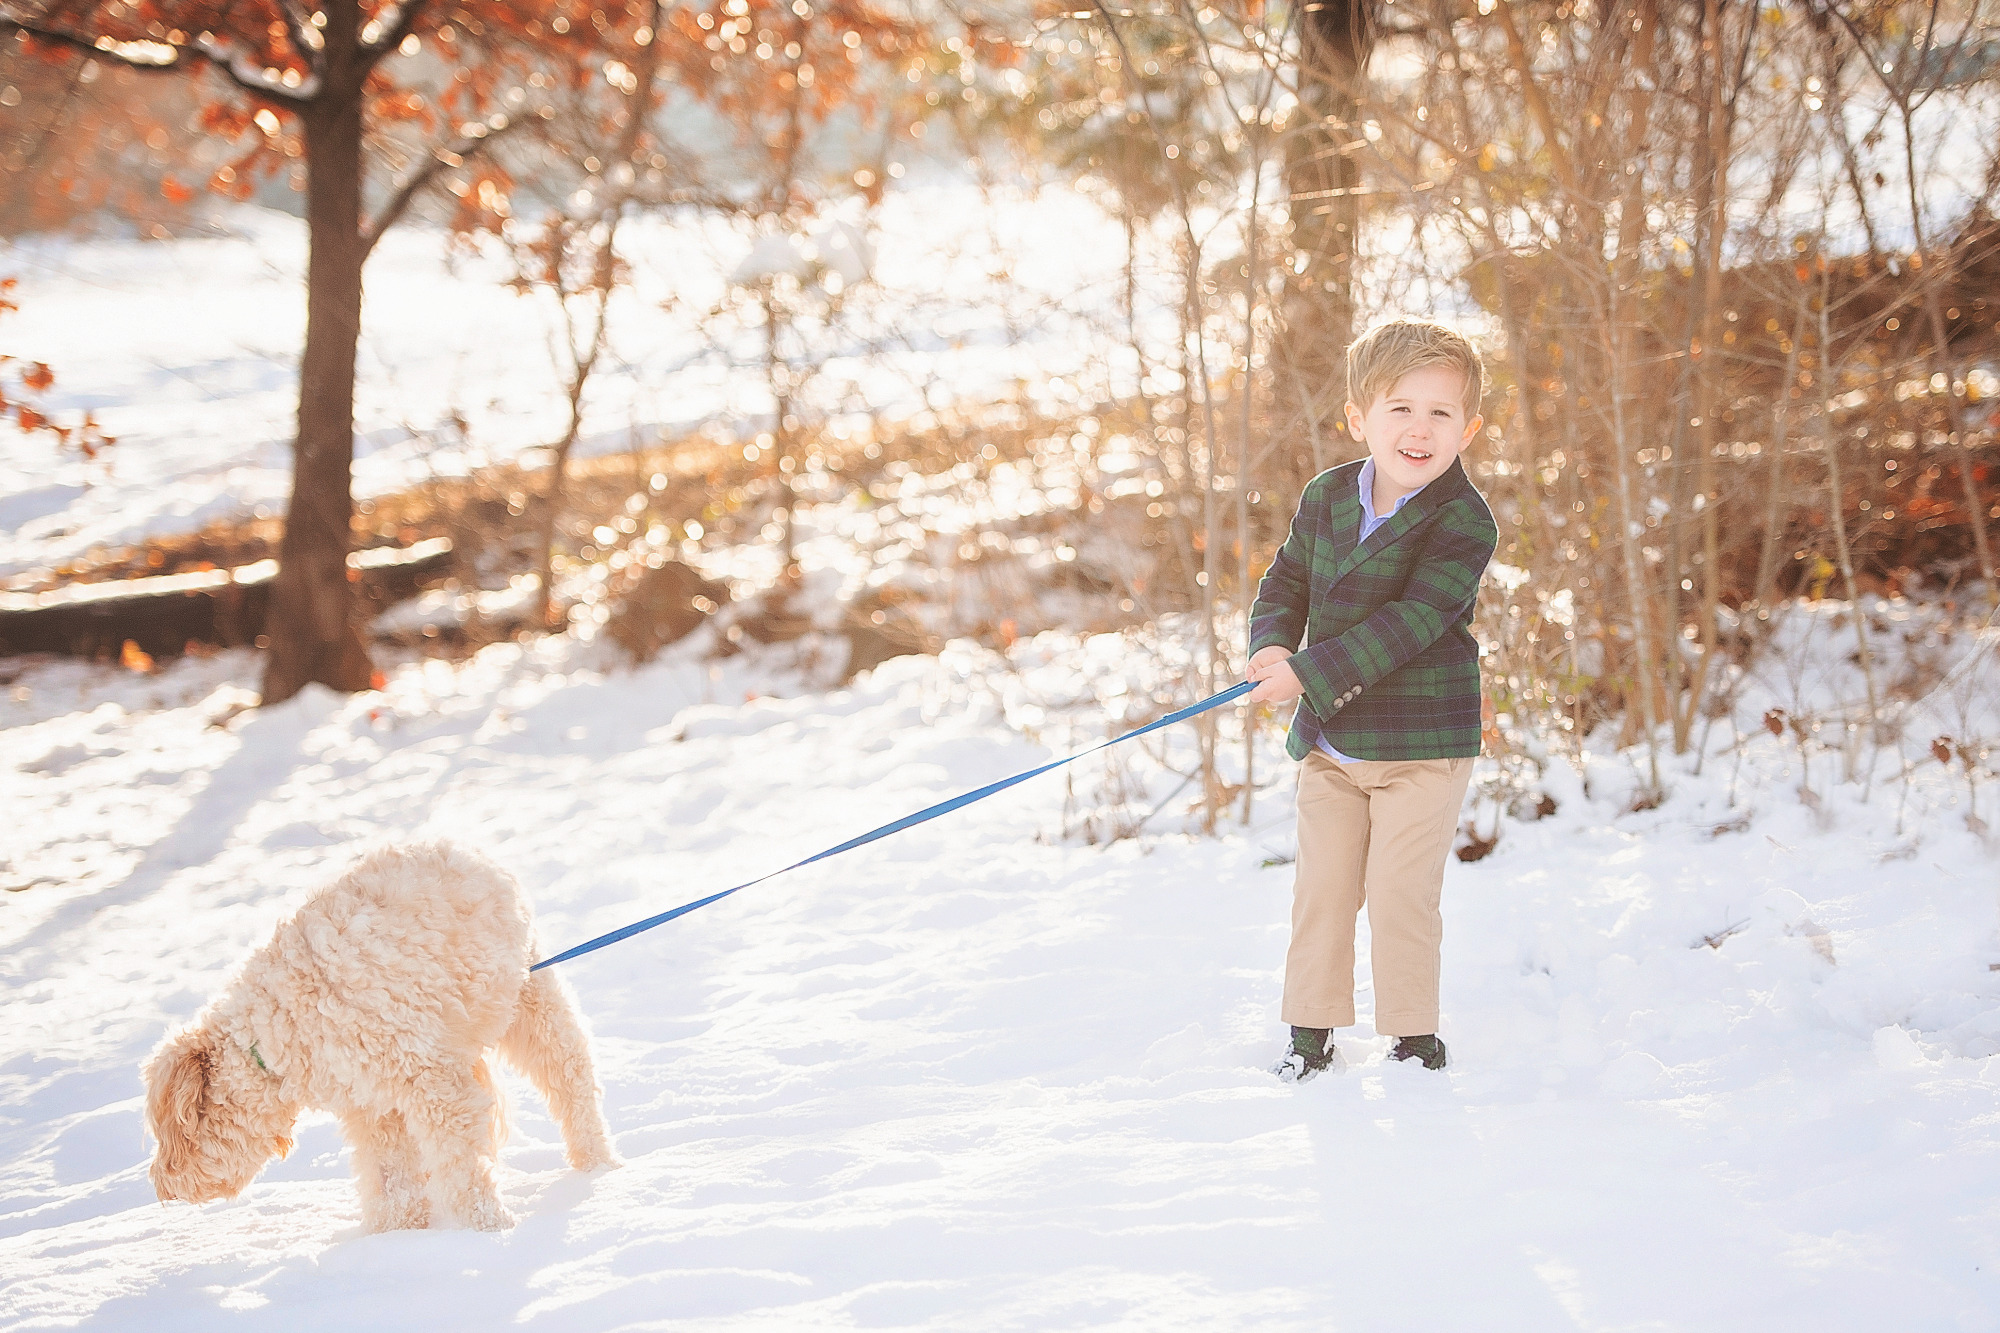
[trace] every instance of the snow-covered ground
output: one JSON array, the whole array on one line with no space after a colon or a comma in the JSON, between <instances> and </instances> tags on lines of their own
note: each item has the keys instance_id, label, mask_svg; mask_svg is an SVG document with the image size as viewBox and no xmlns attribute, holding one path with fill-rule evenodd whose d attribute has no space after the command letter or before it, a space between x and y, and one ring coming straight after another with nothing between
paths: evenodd
<instances>
[{"instance_id":1,"label":"snow-covered ground","mask_svg":"<svg viewBox=\"0 0 2000 1333\"><path fill-rule=\"evenodd\" d=\"M156 534L192 530L213 519L282 513L289 496L296 368L305 318L303 223L245 205L219 211L225 235L168 242L49 239L0 244L0 277L18 276L20 311L0 322L0 352L49 363L58 378L43 406L65 424L89 409L118 441L101 463L60 455L47 437L0 431L0 579ZM837 415L859 404L892 420L947 403L984 403L1026 392L1058 402L1077 377L1101 372L1104 341L1092 331L1123 290L1124 233L1074 188L984 190L958 177L892 192L867 219L846 207L821 225L865 227L875 248L871 282L848 289L839 321L804 319L811 345L787 350L817 367L800 409ZM513 266L497 247L450 254L441 234L412 226L388 233L368 265L357 391L357 495L375 494L517 457L561 438L565 421L553 305L507 289ZM756 247L748 231L721 223L635 221L625 234L632 284L615 302L608 355L586 401L584 451L627 449L634 439L714 423L735 432L768 428L761 333L725 280Z\"/></svg>"},{"instance_id":2,"label":"snow-covered ground","mask_svg":"<svg viewBox=\"0 0 2000 1333\"><path fill-rule=\"evenodd\" d=\"M2000 933L1993 848L1966 827L1963 779L1933 761L1867 792L1822 768L1803 802L1793 739L1712 728L1709 755L1667 761L1668 801L1630 814L1634 759L1600 750L1548 769L1553 817L1507 825L1493 855L1448 872L1444 1074L1389 1063L1367 1027L1341 1035L1351 1070L1293 1089L1271 1079L1289 877L1288 775L1268 735L1255 824L1207 841L1182 832L1184 795L1135 838L1097 846L1063 836L1065 798L1086 808L1106 790L1106 757L754 890L564 967L594 1027L622 1169L587 1178L568 1171L540 1102L520 1084L501 1178L516 1230L362 1235L341 1141L323 1117L238 1201L198 1208L155 1203L145 1177L138 1064L167 1028L191 1015L299 897L375 840L436 833L479 842L520 874L552 950L744 878L1118 726L1122 709L1060 706L1143 693L1157 669L1137 642L1041 638L1002 660L968 648L887 663L846 690L820 691L778 651L707 662L692 641L637 671L565 638L394 670L385 692L242 711L257 665L246 653L179 662L151 677L69 662L30 667L0 697L1 873L25 888L0 900L0 1326L10 1329L960 1328L1641 1329L1992 1329L2000 1315ZM1179 781L1150 757L1127 757L1142 813Z\"/></svg>"},{"instance_id":3,"label":"snow-covered ground","mask_svg":"<svg viewBox=\"0 0 2000 1333\"><path fill-rule=\"evenodd\" d=\"M567 1171L543 1107L521 1084L502 1178L517 1230L364 1236L340 1138L324 1117L238 1201L197 1209L152 1199L137 1066L303 895L378 840L444 833L483 845L521 876L551 951L755 875L905 812L1093 741L1164 699L1183 670L1162 631L893 661L839 690L819 641L712 660L705 630L640 670L568 636L391 668L384 691L251 709L259 663L245 652L179 660L148 676L86 663L0 661L0 1064L0 1329L707 1328L1989 1329L2000 1325L2000 911L1990 739L2000 733L2000 643L1929 607L1864 607L1875 681L1864 679L1845 608L1797 610L1731 688L1734 717L1699 730L1705 752L1665 761L1665 803L1633 813L1641 755L1594 745L1543 773L1554 816L1505 824L1494 854L1448 873L1445 1031L1455 1063L1442 1075L1390 1064L1369 1028L1342 1035L1350 1071L1293 1089L1270 1079L1289 892L1289 774L1272 727L1261 737L1255 822L1203 839L1187 831L1191 729L1106 754L564 966L597 1032L609 1117L628 1165L591 1179ZM297 223L242 209L219 240L42 242L0 256L24 287L3 348L54 364L57 415L91 408L119 439L108 471L0 433L0 579L104 546L284 504L301 299ZM821 346L825 411L855 396L885 414L1098 376L1124 238L1075 193L990 197L949 181L889 196L875 221L876 281ZM435 235L392 233L372 263L359 399L363 494L516 456L559 431L547 308L506 292L497 255L441 263ZM723 228L641 229L634 280L585 434L604 449L653 424L758 427L754 333L732 314L698 327L753 239ZM903 476L894 508L833 496L801 510L801 556L814 589L917 578L926 542L1060 501L1060 468L996 470L972 499ZM767 549L682 551L752 587L771 577ZM1903 739L1883 749L1850 724L1875 688ZM1095 490L1139 484L1138 461L1101 448ZM1931 737L1948 737L1975 761L1932 759ZM941 592L972 605L983 594L966 574Z\"/></svg>"}]
</instances>

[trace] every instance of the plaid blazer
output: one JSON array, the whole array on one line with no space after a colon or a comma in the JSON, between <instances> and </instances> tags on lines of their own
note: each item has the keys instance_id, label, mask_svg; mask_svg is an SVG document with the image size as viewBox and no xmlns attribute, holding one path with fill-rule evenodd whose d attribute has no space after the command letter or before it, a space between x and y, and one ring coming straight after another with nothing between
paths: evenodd
<instances>
[{"instance_id":1,"label":"plaid blazer","mask_svg":"<svg viewBox=\"0 0 2000 1333\"><path fill-rule=\"evenodd\" d=\"M1250 652L1281 645L1305 690L1287 736L1287 751L1296 761L1307 757L1323 736L1337 751L1360 760L1400 760L1476 756L1481 742L1481 687L1478 646L1470 631L1478 585L1498 542L1493 514L1458 462L1414 495L1358 546L1362 515L1357 486L1361 460L1327 470L1306 484L1286 541L1262 580L1252 611Z\"/></svg>"}]
</instances>

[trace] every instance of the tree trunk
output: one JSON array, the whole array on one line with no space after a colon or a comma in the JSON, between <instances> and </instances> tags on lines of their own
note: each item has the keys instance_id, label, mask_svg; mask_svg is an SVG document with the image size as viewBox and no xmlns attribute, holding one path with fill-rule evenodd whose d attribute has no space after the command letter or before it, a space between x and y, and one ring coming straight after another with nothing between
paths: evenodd
<instances>
[{"instance_id":1,"label":"tree trunk","mask_svg":"<svg viewBox=\"0 0 2000 1333\"><path fill-rule=\"evenodd\" d=\"M1763 526L1757 570L1751 601L1760 617L1770 608L1778 565L1779 540L1784 530L1781 523L1784 494L1783 457L1788 441L1792 399L1798 395L1797 379L1800 348L1804 337L1808 298L1802 285L1795 294L1795 313L1783 371L1773 400ZM1820 374L1830 374L1829 359L1822 347Z\"/></svg>"},{"instance_id":2,"label":"tree trunk","mask_svg":"<svg viewBox=\"0 0 2000 1333\"><path fill-rule=\"evenodd\" d=\"M555 616L553 579L554 547L567 497L567 470L580 433L583 396L603 346L608 316L609 285L599 285L595 292L594 323L587 349L579 351L570 294L559 281L556 295L563 324L563 339L573 358L570 380L566 387L567 423L564 436L554 450L550 477L537 533L539 604L535 625L542 630L561 630L568 620ZM606 253L615 240L615 230L605 240ZM615 229L616 215L608 225Z\"/></svg>"},{"instance_id":3,"label":"tree trunk","mask_svg":"<svg viewBox=\"0 0 2000 1333\"><path fill-rule=\"evenodd\" d=\"M1274 401L1301 405L1303 419L1294 439L1278 442L1271 489L1295 496L1318 462L1315 445L1339 427L1346 386L1345 350L1354 333L1353 263L1360 221L1359 170L1352 149L1362 139L1358 98L1378 29L1376 0L1330 0L1305 9L1302 18L1298 93L1304 130L1290 137L1286 163L1292 245L1304 268L1298 269L1286 295L1282 353L1273 360L1281 380Z\"/></svg>"},{"instance_id":4,"label":"tree trunk","mask_svg":"<svg viewBox=\"0 0 2000 1333\"><path fill-rule=\"evenodd\" d=\"M1246 233L1244 345L1240 386L1240 422L1237 446L1236 517L1237 572L1246 665L1252 634L1252 609L1255 593L1252 581L1253 537L1249 504L1256 461L1253 446L1256 357L1256 325L1262 276L1257 242L1261 208L1262 154L1256 156ZM1244 769L1242 823L1249 826L1254 811L1256 718L1258 705L1246 700L1243 705Z\"/></svg>"},{"instance_id":5,"label":"tree trunk","mask_svg":"<svg viewBox=\"0 0 2000 1333\"><path fill-rule=\"evenodd\" d=\"M1644 796L1657 797L1662 793L1658 756L1656 693L1667 681L1660 657L1675 650L1671 638L1656 648L1642 540L1643 520L1649 507L1637 495L1628 404L1636 397L1627 372L1637 367L1636 310L1646 173L1636 169L1626 177L1624 202L1621 207L1616 258L1605 297L1604 346L1611 411L1612 442L1624 568L1632 614L1638 709L1645 728L1648 766ZM1624 147L1625 160L1637 164L1647 137L1654 94L1634 87ZM1640 5L1632 42L1631 69L1650 73L1653 65L1656 12L1651 4ZM1593 206L1586 216L1602 218L1602 210ZM1632 316L1625 313L1628 301L1636 308ZM1664 628L1667 636L1675 632L1671 624Z\"/></svg>"},{"instance_id":6,"label":"tree trunk","mask_svg":"<svg viewBox=\"0 0 2000 1333\"><path fill-rule=\"evenodd\" d=\"M598 242L596 228L578 228L594 248L589 291L593 301L589 341L579 346L575 315L561 257L554 266L556 295L571 367L566 399L568 416L564 437L555 450L544 512L538 531L540 601L536 622L539 629L565 629L568 620L554 617L554 543L567 497L567 472L581 428L582 405L587 387L607 343L608 306L619 280L617 240L624 209L633 192L631 185L614 185L602 198L598 216L603 239ZM634 81L624 100L624 116L612 162L629 165L635 182L644 168L637 152L649 109L662 46L661 0L652 0L645 21L645 31L653 35L640 47L634 61ZM641 456L635 441L632 454L636 466Z\"/></svg>"},{"instance_id":7,"label":"tree trunk","mask_svg":"<svg viewBox=\"0 0 2000 1333\"><path fill-rule=\"evenodd\" d=\"M1914 112L1906 92L1897 105L1901 116L1905 175L1915 246L1914 265L1926 268L1921 286L1931 334L1931 362L1934 374L1944 376L1942 397L1949 438L1963 449L1960 470L1971 533L1989 604L2000 603L2000 587L1986 529L1985 503L1978 490L1972 439L1953 388L1958 378L1943 310L1942 293L1951 280L1953 257L1949 243L1935 257L1929 251L1914 148Z\"/></svg>"},{"instance_id":8,"label":"tree trunk","mask_svg":"<svg viewBox=\"0 0 2000 1333\"><path fill-rule=\"evenodd\" d=\"M1733 126L1733 105L1726 101L1727 50L1721 0L1704 0L1702 27L1707 39L1703 73L1709 82L1702 145L1700 288L1696 296L1699 347L1688 361L1694 375L1696 474L1701 543L1697 662L1672 720L1675 753L1686 753L1692 738L1692 725L1700 710L1717 648L1717 612L1720 598L1719 493L1715 478L1715 452L1719 442L1717 415L1722 398L1721 283L1727 234L1728 172ZM1676 633L1681 622L1677 613L1668 626ZM1678 582L1671 582L1672 594L1678 594Z\"/></svg>"},{"instance_id":9,"label":"tree trunk","mask_svg":"<svg viewBox=\"0 0 2000 1333\"><path fill-rule=\"evenodd\" d=\"M310 246L307 282L307 332L301 367L293 487L266 632L269 649L263 683L264 703L280 702L314 681L344 692L370 688L374 670L357 623L346 561L351 545L354 386L365 252L361 238L362 110L358 81L330 68L321 95L301 115L308 175L307 206ZM328 6L327 53L353 49L353 34L332 31L355 21L353 4Z\"/></svg>"},{"instance_id":10,"label":"tree trunk","mask_svg":"<svg viewBox=\"0 0 2000 1333\"><path fill-rule=\"evenodd\" d=\"M1827 472L1828 501L1837 558L1856 639L1856 660L1864 673L1871 739L1879 741L1881 715L1869 642L1867 636L1867 619L1860 604L1844 513L1844 486L1840 464L1840 442L1833 429L1831 333L1828 308L1831 297L1830 268L1826 253L1826 239L1821 237L1816 248L1820 277L1816 379L1819 402L1819 431Z\"/></svg>"}]
</instances>

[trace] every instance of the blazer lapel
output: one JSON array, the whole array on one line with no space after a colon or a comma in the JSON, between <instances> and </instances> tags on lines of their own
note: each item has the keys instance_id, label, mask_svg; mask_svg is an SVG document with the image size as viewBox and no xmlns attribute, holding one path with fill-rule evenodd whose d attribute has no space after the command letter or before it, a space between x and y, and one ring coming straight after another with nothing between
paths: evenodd
<instances>
[{"instance_id":1,"label":"blazer lapel","mask_svg":"<svg viewBox=\"0 0 2000 1333\"><path fill-rule=\"evenodd\" d=\"M1357 489L1352 483L1338 487L1330 502L1328 512L1329 536L1333 552L1346 551L1351 556L1357 543L1362 521L1362 512Z\"/></svg>"},{"instance_id":2,"label":"blazer lapel","mask_svg":"<svg viewBox=\"0 0 2000 1333\"><path fill-rule=\"evenodd\" d=\"M1425 487L1371 533L1365 542L1354 543L1336 568L1331 581L1337 583L1373 554L1401 538L1454 494L1464 479L1462 462L1455 459L1452 468ZM1350 543L1359 530L1360 506L1358 495L1350 491L1348 499L1353 511L1353 524L1345 531Z\"/></svg>"}]
</instances>

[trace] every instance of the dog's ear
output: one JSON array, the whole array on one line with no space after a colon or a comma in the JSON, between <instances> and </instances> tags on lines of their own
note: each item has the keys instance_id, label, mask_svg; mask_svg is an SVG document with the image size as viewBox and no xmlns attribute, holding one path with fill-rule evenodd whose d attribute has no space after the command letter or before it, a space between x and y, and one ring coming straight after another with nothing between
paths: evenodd
<instances>
[{"instance_id":1,"label":"dog's ear","mask_svg":"<svg viewBox=\"0 0 2000 1333\"><path fill-rule=\"evenodd\" d=\"M188 1028L164 1042L149 1061L143 1074L147 1087L146 1128L160 1145L152 1176L162 1198L172 1197L166 1185L184 1168L190 1155L214 1068L216 1049L213 1035L200 1028Z\"/></svg>"}]
</instances>

